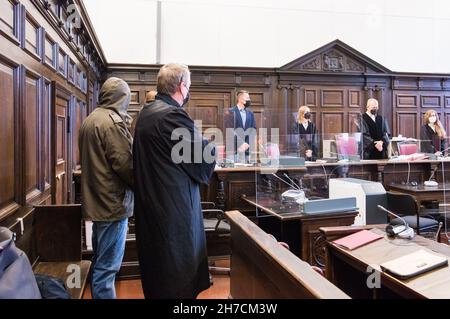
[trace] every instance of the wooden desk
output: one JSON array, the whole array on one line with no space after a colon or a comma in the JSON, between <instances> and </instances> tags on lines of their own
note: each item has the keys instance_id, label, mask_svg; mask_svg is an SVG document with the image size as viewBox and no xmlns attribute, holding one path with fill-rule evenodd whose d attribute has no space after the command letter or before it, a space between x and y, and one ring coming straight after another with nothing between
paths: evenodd
<instances>
[{"instance_id":1,"label":"wooden desk","mask_svg":"<svg viewBox=\"0 0 450 319\"><path fill-rule=\"evenodd\" d=\"M398 279L386 273L380 273L381 287L377 289L369 289L367 285L368 278L372 273L366 272L369 265L380 272L380 264L422 249L428 249L446 256L450 259L450 247L416 235L413 240L395 239L385 238L351 251L346 250L331 243L332 238L328 240L326 256L326 273L329 280L353 298L415 298L446 299L450 298L450 267L441 268L404 281ZM384 230L374 229L371 231L385 235Z\"/></svg>"},{"instance_id":2,"label":"wooden desk","mask_svg":"<svg viewBox=\"0 0 450 319\"><path fill-rule=\"evenodd\" d=\"M420 234L419 222L420 220L421 209L422 204L426 201L434 201L443 202L447 199L450 200L450 183L439 183L437 187L433 187L425 186L423 183L416 186L399 184L393 184L389 186L390 190L395 192L406 193L411 195L415 198L418 203L419 209L419 214L417 214L417 233ZM426 211L421 214L429 214ZM439 214L439 210L437 213Z\"/></svg>"},{"instance_id":3,"label":"wooden desk","mask_svg":"<svg viewBox=\"0 0 450 319\"><path fill-rule=\"evenodd\" d=\"M393 191L410 194L415 197L420 206L422 202L435 200L441 202L442 202L446 199L450 200L450 183L439 183L437 187L431 187L423 185L423 183L421 183L416 186L407 185L399 184L393 184L389 185L389 189Z\"/></svg>"},{"instance_id":4,"label":"wooden desk","mask_svg":"<svg viewBox=\"0 0 450 319\"><path fill-rule=\"evenodd\" d=\"M285 204L280 200L279 195L273 195L261 197L248 197L244 195L242 199L250 205L257 208L262 213L257 215L256 220L260 228L276 237L278 241L284 242L288 244L292 252L303 260L313 265L324 267L324 254L325 242L319 231L319 227L334 226L345 226L352 225L358 212L356 211L343 212L328 214L316 214L312 215L299 213L299 207L297 203Z\"/></svg>"},{"instance_id":5,"label":"wooden desk","mask_svg":"<svg viewBox=\"0 0 450 319\"><path fill-rule=\"evenodd\" d=\"M328 185L327 181L331 178L349 177L381 182L387 190L391 184L407 181L408 171L410 176L409 180L421 183L429 178L436 169L435 177L438 182L442 182L442 165L441 161L424 160L411 162L383 160L363 160L358 162L338 163L308 163L302 167L292 167L280 169L280 173L287 173L294 178L301 179L305 188L313 195L328 198ZM201 188L203 201L215 202L217 206L225 211L238 210L250 217L254 211L254 207L240 198L244 194L251 196L255 196L256 185L255 181L260 171L255 167L242 167L238 168L217 168L208 185ZM443 163L445 171L450 171L450 160ZM450 174L445 174L445 181L450 184Z\"/></svg>"}]
</instances>

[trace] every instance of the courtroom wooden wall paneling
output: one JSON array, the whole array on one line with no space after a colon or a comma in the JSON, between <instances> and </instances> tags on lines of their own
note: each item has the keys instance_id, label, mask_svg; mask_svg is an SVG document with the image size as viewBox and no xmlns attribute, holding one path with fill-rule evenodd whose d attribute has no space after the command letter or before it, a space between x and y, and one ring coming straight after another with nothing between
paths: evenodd
<instances>
[{"instance_id":1,"label":"courtroom wooden wall paneling","mask_svg":"<svg viewBox=\"0 0 450 319\"><path fill-rule=\"evenodd\" d=\"M106 61L85 12L84 6L79 0L63 2L59 1L27 0L0 0L0 107L2 114L0 121L0 225L10 228L17 236L16 245L24 250L31 261L36 259L36 245L33 241L34 217L34 205L71 202L73 198L72 169L79 167L78 144L78 131L82 121L97 104L99 84L104 73ZM70 21L66 10L68 5L74 3L81 16L79 29ZM56 177L56 172L65 174Z\"/></svg>"}]
</instances>

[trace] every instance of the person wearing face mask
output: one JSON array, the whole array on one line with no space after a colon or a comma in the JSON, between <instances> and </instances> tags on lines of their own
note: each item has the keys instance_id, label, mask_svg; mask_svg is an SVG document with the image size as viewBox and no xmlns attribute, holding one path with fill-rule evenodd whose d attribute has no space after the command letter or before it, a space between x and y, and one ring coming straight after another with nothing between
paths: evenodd
<instances>
[{"instance_id":1,"label":"person wearing face mask","mask_svg":"<svg viewBox=\"0 0 450 319\"><path fill-rule=\"evenodd\" d=\"M158 299L194 299L202 291L210 287L207 251L200 196L200 184L208 184L215 167L214 147L204 139L183 107L188 103L191 77L188 67L180 64L168 64L161 68L157 77L157 91L156 100L143 108L137 119L133 151L135 204L134 208L135 216L136 238L141 274L141 279L145 298Z\"/></svg>"},{"instance_id":2,"label":"person wearing face mask","mask_svg":"<svg viewBox=\"0 0 450 319\"><path fill-rule=\"evenodd\" d=\"M424 125L421 128L421 132L420 136L421 142L421 152L428 153L432 153L437 155L441 155L445 148L445 144L446 132L438 118L437 113L433 110L428 110L425 114L423 120Z\"/></svg>"},{"instance_id":3,"label":"person wearing face mask","mask_svg":"<svg viewBox=\"0 0 450 319\"><path fill-rule=\"evenodd\" d=\"M256 136L256 123L255 118L253 112L249 108L251 105L251 101L250 96L248 91L241 90L237 94L237 105L232 108L229 113L233 118L233 128L235 131L235 151L239 154L245 154L246 158L248 158L250 151L250 142L253 136ZM244 134L239 134L237 130L241 128Z\"/></svg>"},{"instance_id":4,"label":"person wearing face mask","mask_svg":"<svg viewBox=\"0 0 450 319\"><path fill-rule=\"evenodd\" d=\"M387 152L390 135L390 130L388 124L382 116L378 114L379 109L379 105L377 100L373 98L370 98L367 103L366 113L363 114L361 119L363 138L363 155L364 159L383 159L387 158Z\"/></svg>"},{"instance_id":5,"label":"person wearing face mask","mask_svg":"<svg viewBox=\"0 0 450 319\"><path fill-rule=\"evenodd\" d=\"M294 134L299 134L299 155L306 158L306 160L313 161L317 160L318 152L318 147L317 132L315 124L311 120L311 110L306 106L301 106L298 111L297 120L294 126Z\"/></svg>"}]
</instances>

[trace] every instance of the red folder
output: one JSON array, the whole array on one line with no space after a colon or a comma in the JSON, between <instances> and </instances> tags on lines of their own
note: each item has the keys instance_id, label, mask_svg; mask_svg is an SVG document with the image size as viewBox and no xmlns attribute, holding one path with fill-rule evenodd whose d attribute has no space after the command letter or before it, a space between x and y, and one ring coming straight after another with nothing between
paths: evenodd
<instances>
[{"instance_id":1,"label":"red folder","mask_svg":"<svg viewBox=\"0 0 450 319\"><path fill-rule=\"evenodd\" d=\"M348 249L353 250L367 244L382 238L384 237L367 230L363 230L358 232L339 239L332 242L335 244Z\"/></svg>"}]
</instances>

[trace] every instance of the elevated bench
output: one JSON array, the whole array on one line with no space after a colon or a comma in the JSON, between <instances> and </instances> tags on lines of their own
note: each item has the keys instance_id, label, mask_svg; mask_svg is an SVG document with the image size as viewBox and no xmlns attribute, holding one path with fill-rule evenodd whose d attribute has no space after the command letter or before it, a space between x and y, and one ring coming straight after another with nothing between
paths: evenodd
<instances>
[{"instance_id":1,"label":"elevated bench","mask_svg":"<svg viewBox=\"0 0 450 319\"><path fill-rule=\"evenodd\" d=\"M91 265L91 261L82 260L82 220L81 205L61 205L57 206L35 206L33 230L33 241L35 245L36 255L35 260L30 260L33 266L33 270L35 274L44 274L62 279L67 286L72 299L81 299L84 293ZM75 288L71 285L80 283Z\"/></svg>"},{"instance_id":2,"label":"elevated bench","mask_svg":"<svg viewBox=\"0 0 450 319\"><path fill-rule=\"evenodd\" d=\"M225 213L231 225L231 245L232 249L231 262L231 297L238 299L276 299L287 298L310 299L349 299L347 295L317 272L307 263L303 261L281 245L270 235L265 232L238 211L233 211Z\"/></svg>"}]
</instances>

